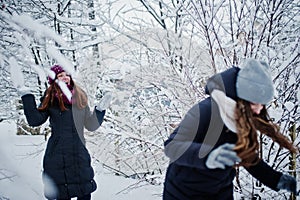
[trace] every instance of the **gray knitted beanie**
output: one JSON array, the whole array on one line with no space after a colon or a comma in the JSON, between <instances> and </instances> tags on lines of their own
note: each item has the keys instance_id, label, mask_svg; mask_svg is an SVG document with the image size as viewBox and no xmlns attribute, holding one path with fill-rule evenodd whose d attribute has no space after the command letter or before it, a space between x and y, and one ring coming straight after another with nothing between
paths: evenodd
<instances>
[{"instance_id":1,"label":"gray knitted beanie","mask_svg":"<svg viewBox=\"0 0 300 200\"><path fill-rule=\"evenodd\" d=\"M241 67L241 70L238 72L236 85L237 95L240 98L249 101L249 102L265 104L269 103L273 98L274 93L274 89L272 79L269 71L269 67L267 63L253 59L247 59Z\"/></svg>"}]
</instances>

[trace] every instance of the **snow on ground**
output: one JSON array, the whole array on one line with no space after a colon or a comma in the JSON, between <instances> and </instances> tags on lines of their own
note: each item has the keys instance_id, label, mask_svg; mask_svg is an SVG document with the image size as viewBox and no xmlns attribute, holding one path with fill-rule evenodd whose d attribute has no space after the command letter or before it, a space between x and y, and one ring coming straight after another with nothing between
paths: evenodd
<instances>
[{"instance_id":1,"label":"snow on ground","mask_svg":"<svg viewBox=\"0 0 300 200\"><path fill-rule=\"evenodd\" d=\"M14 122L2 122L0 125L0 188L0 200L40 200L45 199L43 195L43 185L41 176L42 170L42 160L46 143L43 136L16 136L16 126ZM153 200L161 199L162 186L157 186L151 185L146 182L140 182L137 180L116 176L111 172L103 168L101 164L94 165L95 175L95 179L99 188L92 194L92 199L97 200L103 199L108 200L130 200L134 199Z\"/></svg>"}]
</instances>

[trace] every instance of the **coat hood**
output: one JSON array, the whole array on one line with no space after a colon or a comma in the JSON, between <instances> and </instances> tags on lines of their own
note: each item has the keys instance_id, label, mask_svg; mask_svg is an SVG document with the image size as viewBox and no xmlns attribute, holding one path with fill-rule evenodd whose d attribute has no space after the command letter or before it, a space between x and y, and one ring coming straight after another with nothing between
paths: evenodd
<instances>
[{"instance_id":1,"label":"coat hood","mask_svg":"<svg viewBox=\"0 0 300 200\"><path fill-rule=\"evenodd\" d=\"M238 96L237 98L236 85L237 75L240 69L241 68L236 67L232 67L232 68L226 70L220 73L218 73L209 78L206 85L205 89L205 93L211 95L212 91L215 89L223 91L226 95L228 97L229 97L234 100L237 100Z\"/></svg>"}]
</instances>

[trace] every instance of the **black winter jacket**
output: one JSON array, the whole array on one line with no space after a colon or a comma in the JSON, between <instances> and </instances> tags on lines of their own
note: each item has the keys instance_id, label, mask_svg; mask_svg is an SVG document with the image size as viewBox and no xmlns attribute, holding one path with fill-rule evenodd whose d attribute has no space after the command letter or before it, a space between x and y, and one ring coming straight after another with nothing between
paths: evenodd
<instances>
[{"instance_id":1,"label":"black winter jacket","mask_svg":"<svg viewBox=\"0 0 300 200\"><path fill-rule=\"evenodd\" d=\"M74 105L67 105L67 110L62 112L58 106L53 106L44 112L37 110L35 99L33 95L28 94L23 96L22 97L24 111L27 121L30 126L38 126L46 122L49 116L49 120L51 129L51 135L48 141L43 161L43 178L46 198L51 199L59 198L64 199L75 197L81 197L91 193L96 190L96 184L93 178L94 174L93 168L91 166L91 159L87 149L86 150L83 134L85 128L90 131L96 130L101 124L104 117L105 111L101 112L95 109L92 114L88 106L83 109L79 109ZM57 193L55 194L49 189L53 186L49 185L49 180L54 183Z\"/></svg>"},{"instance_id":2,"label":"black winter jacket","mask_svg":"<svg viewBox=\"0 0 300 200\"><path fill-rule=\"evenodd\" d=\"M225 143L236 143L237 139L236 133L230 131L223 123L218 110L218 107L212 98L208 97L191 108L182 121L176 129L165 142L165 153L170 159L170 163L167 170L164 186L164 200L175 199L181 200L220 199L233 199L233 186L232 182L235 176L235 170L232 166L225 169L208 169L205 164L208 155L212 150ZM209 79L206 88L207 95L214 89L218 89L224 91L227 96L235 100L237 99L235 85L237 74L240 68L235 67L215 75ZM266 185L274 190L279 191L276 187L282 173L275 171L262 160L259 163L246 169L252 175Z\"/></svg>"}]
</instances>

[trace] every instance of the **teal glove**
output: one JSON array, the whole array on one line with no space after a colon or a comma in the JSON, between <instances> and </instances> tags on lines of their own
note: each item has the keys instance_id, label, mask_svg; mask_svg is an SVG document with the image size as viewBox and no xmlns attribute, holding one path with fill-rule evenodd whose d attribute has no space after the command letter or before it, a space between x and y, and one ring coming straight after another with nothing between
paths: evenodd
<instances>
[{"instance_id":1,"label":"teal glove","mask_svg":"<svg viewBox=\"0 0 300 200\"><path fill-rule=\"evenodd\" d=\"M240 162L241 160L233 149L235 146L235 144L233 144L225 143L212 151L208 156L206 163L206 166L210 169L214 169L218 168L225 169L226 166L233 166L236 162Z\"/></svg>"},{"instance_id":2,"label":"teal glove","mask_svg":"<svg viewBox=\"0 0 300 200\"><path fill-rule=\"evenodd\" d=\"M277 186L278 189L284 189L288 191L293 193L298 196L297 187L297 183L295 178L289 175L285 174L283 174L280 178L278 183Z\"/></svg>"}]
</instances>

